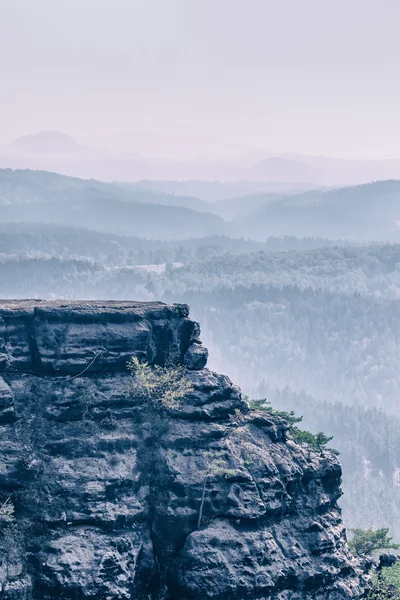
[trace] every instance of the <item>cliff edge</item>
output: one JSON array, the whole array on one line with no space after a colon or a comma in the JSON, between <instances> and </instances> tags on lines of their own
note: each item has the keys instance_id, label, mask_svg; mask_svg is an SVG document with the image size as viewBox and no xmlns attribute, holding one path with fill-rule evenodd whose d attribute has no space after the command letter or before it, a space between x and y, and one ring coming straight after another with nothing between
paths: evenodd
<instances>
[{"instance_id":1,"label":"cliff edge","mask_svg":"<svg viewBox=\"0 0 400 600\"><path fill-rule=\"evenodd\" d=\"M186 600L227 599L334 600L360 597L359 569L348 551L337 501L340 495L341 467L333 454L310 453L287 438L287 422L276 416L250 411L240 392L227 377L206 370L207 353L199 340L199 326L189 318L187 306L157 303L38 301L0 301L0 598L7 600ZM184 365L190 390L178 406L162 406L135 392L134 381L126 366L132 355L154 366Z\"/></svg>"}]
</instances>

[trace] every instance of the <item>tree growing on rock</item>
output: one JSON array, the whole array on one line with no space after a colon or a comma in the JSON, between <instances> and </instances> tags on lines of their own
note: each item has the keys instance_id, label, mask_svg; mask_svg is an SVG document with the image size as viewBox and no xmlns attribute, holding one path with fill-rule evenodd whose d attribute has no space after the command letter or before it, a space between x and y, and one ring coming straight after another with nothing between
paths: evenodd
<instances>
[{"instance_id":1,"label":"tree growing on rock","mask_svg":"<svg viewBox=\"0 0 400 600\"><path fill-rule=\"evenodd\" d=\"M295 415L294 411L287 412L274 409L269 401L265 398L248 400L251 410L266 412L272 416L276 416L281 418L288 422L289 426L289 432L293 440L300 445L306 445L310 451L318 451L323 457L323 451L326 446L333 438L333 436L327 436L322 432L314 434L309 431L300 429L296 424L301 422L303 418ZM333 453L338 454L337 450L329 449Z\"/></svg>"},{"instance_id":2,"label":"tree growing on rock","mask_svg":"<svg viewBox=\"0 0 400 600\"><path fill-rule=\"evenodd\" d=\"M309 446L309 448L318 451L322 457L323 455L323 451L326 446L333 438L333 436L327 436L322 432L318 432L316 435L308 431L299 429L298 427L292 427L290 432L294 441L299 444L305 444ZM335 453L337 451L332 451Z\"/></svg>"},{"instance_id":3,"label":"tree growing on rock","mask_svg":"<svg viewBox=\"0 0 400 600\"><path fill-rule=\"evenodd\" d=\"M349 543L349 548L354 555L361 557L370 555L386 549L400 549L400 544L392 543L392 538L388 534L390 529L386 528L377 529L371 528L365 530L358 528L350 529L353 536Z\"/></svg>"}]
</instances>

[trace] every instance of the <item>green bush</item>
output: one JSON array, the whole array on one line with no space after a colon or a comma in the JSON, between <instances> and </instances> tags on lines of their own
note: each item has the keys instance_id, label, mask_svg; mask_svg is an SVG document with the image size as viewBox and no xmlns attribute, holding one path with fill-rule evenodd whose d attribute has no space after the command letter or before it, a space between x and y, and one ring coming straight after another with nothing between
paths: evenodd
<instances>
[{"instance_id":1,"label":"green bush","mask_svg":"<svg viewBox=\"0 0 400 600\"><path fill-rule=\"evenodd\" d=\"M134 380L134 392L156 403L168 408L177 408L185 396L194 390L193 384L187 379L187 370L184 366L162 367L157 365L151 366L146 362L140 362L137 357L132 357L127 364L127 368L132 375Z\"/></svg>"},{"instance_id":2,"label":"green bush","mask_svg":"<svg viewBox=\"0 0 400 600\"><path fill-rule=\"evenodd\" d=\"M400 564L396 564L393 566L383 568L380 573L374 576L372 581L371 588L366 595L366 600L395 600L400 598Z\"/></svg>"}]
</instances>

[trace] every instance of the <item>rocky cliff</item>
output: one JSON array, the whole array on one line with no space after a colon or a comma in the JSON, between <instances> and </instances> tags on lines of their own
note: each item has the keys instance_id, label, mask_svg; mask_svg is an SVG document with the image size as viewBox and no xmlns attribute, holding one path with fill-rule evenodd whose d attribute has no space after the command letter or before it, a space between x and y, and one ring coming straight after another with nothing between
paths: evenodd
<instances>
[{"instance_id":1,"label":"rocky cliff","mask_svg":"<svg viewBox=\"0 0 400 600\"><path fill-rule=\"evenodd\" d=\"M341 468L332 454L309 453L286 438L287 424L278 417L250 411L238 388L226 377L206 370L207 353L199 341L199 326L189 319L187 306L153 303L0 301L0 598L8 600L39 599L123 600L288 599L347 599L360 597L359 572L346 547L345 533L336 501L340 495ZM132 355L152 365L185 364L191 389L179 406L165 408L137 393L125 364Z\"/></svg>"}]
</instances>

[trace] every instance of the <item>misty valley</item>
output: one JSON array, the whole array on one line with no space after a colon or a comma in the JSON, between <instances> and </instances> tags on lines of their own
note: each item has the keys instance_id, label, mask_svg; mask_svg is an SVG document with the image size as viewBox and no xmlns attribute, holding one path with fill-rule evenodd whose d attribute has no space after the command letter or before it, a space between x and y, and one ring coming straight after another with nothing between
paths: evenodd
<instances>
[{"instance_id":1,"label":"misty valley","mask_svg":"<svg viewBox=\"0 0 400 600\"><path fill-rule=\"evenodd\" d=\"M399 422L400 250L396 221L400 182L391 181L326 192L329 214L335 213L334 219L324 216L325 228L311 218L315 206L309 199L310 193L275 199L276 211L301 201L304 217L287 222L284 211L279 221L281 237L271 235L275 230L268 215L269 199L261 196L256 214L249 197L206 204L206 211L199 211L201 200L145 190L131 193L124 187L30 171L2 171L0 178L0 294L2 298L153 300L188 303L193 317L201 323L203 340L210 350L210 364L239 384L247 394L270 397L279 408L297 410L311 429L332 433L344 467L344 515L348 527L388 526L400 537L400 441L397 434ZM216 214L222 206L238 204L249 211L238 219L224 220ZM373 202L387 218L386 228L379 232ZM245 234L250 217L257 221L255 240ZM347 222L349 238L337 239L342 220ZM381 208L386 201L393 214ZM136 237L123 235L131 229ZM235 237L242 226L244 235ZM264 229L264 241L257 240Z\"/></svg>"}]
</instances>

